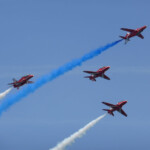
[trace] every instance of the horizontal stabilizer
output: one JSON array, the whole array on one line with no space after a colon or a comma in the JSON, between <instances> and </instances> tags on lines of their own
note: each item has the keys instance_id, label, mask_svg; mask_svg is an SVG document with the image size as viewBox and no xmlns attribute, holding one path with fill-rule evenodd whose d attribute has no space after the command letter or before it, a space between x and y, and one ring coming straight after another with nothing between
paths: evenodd
<instances>
[{"instance_id":1,"label":"horizontal stabilizer","mask_svg":"<svg viewBox=\"0 0 150 150\"><path fill-rule=\"evenodd\" d=\"M105 111L109 111L109 109L102 109Z\"/></svg>"},{"instance_id":2,"label":"horizontal stabilizer","mask_svg":"<svg viewBox=\"0 0 150 150\"><path fill-rule=\"evenodd\" d=\"M93 81L97 81L96 80L94 77L90 76L86 76L83 78L88 78Z\"/></svg>"},{"instance_id":3,"label":"horizontal stabilizer","mask_svg":"<svg viewBox=\"0 0 150 150\"><path fill-rule=\"evenodd\" d=\"M90 76L86 76L83 78L90 78Z\"/></svg>"},{"instance_id":4,"label":"horizontal stabilizer","mask_svg":"<svg viewBox=\"0 0 150 150\"><path fill-rule=\"evenodd\" d=\"M125 37L121 36L119 36L123 39L127 39Z\"/></svg>"},{"instance_id":5,"label":"horizontal stabilizer","mask_svg":"<svg viewBox=\"0 0 150 150\"><path fill-rule=\"evenodd\" d=\"M13 85L15 83L8 83L8 85Z\"/></svg>"},{"instance_id":6,"label":"horizontal stabilizer","mask_svg":"<svg viewBox=\"0 0 150 150\"><path fill-rule=\"evenodd\" d=\"M106 111L113 116L114 116L113 112L108 109L104 109L102 110Z\"/></svg>"}]
</instances>

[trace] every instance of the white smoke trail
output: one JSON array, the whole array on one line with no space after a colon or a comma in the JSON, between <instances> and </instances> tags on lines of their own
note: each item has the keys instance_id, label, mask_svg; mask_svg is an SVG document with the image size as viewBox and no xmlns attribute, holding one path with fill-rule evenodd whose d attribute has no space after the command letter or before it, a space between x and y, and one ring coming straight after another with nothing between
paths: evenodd
<instances>
[{"instance_id":1,"label":"white smoke trail","mask_svg":"<svg viewBox=\"0 0 150 150\"><path fill-rule=\"evenodd\" d=\"M13 88L10 88L8 89L2 93L0 93L0 99L4 98L12 89Z\"/></svg>"},{"instance_id":2,"label":"white smoke trail","mask_svg":"<svg viewBox=\"0 0 150 150\"><path fill-rule=\"evenodd\" d=\"M48 149L51 150L64 150L68 145L72 144L75 140L75 139L80 138L85 134L87 130L88 130L92 127L99 121L107 115L105 114L101 116L100 116L96 119L92 121L86 125L82 128L80 129L76 132L67 138L65 138L62 142L57 144L54 148Z\"/></svg>"}]
</instances>

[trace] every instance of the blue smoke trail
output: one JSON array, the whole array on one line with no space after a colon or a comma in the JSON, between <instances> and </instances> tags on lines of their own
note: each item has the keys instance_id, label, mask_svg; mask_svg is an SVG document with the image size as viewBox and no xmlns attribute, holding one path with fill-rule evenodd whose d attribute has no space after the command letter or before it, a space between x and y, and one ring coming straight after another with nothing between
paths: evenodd
<instances>
[{"instance_id":1,"label":"blue smoke trail","mask_svg":"<svg viewBox=\"0 0 150 150\"><path fill-rule=\"evenodd\" d=\"M6 110L11 106L33 92L48 82L49 82L60 76L76 67L82 65L82 63L87 61L88 60L92 59L93 57L97 56L108 49L114 46L120 42L122 41L122 39L111 43L99 48L100 49L95 50L84 55L83 57L73 60L70 62L49 73L48 74L41 77L33 84L31 84L26 87L25 87L22 89L17 93L8 97L4 100L3 101L0 106L0 114L1 116L2 112Z\"/></svg>"}]
</instances>

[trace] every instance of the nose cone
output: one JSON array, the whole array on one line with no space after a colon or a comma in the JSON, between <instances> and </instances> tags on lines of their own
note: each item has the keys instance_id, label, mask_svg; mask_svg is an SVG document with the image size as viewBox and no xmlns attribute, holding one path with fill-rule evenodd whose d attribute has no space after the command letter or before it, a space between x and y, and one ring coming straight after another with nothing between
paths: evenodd
<instances>
[{"instance_id":1,"label":"nose cone","mask_svg":"<svg viewBox=\"0 0 150 150\"><path fill-rule=\"evenodd\" d=\"M125 104L129 101L124 101L124 105Z\"/></svg>"},{"instance_id":2,"label":"nose cone","mask_svg":"<svg viewBox=\"0 0 150 150\"><path fill-rule=\"evenodd\" d=\"M34 77L34 75L30 75L29 74L30 78Z\"/></svg>"},{"instance_id":3,"label":"nose cone","mask_svg":"<svg viewBox=\"0 0 150 150\"><path fill-rule=\"evenodd\" d=\"M105 69L106 72L110 67L111 66L107 66L103 69Z\"/></svg>"},{"instance_id":4,"label":"nose cone","mask_svg":"<svg viewBox=\"0 0 150 150\"><path fill-rule=\"evenodd\" d=\"M148 27L146 26L142 27L145 29Z\"/></svg>"}]
</instances>

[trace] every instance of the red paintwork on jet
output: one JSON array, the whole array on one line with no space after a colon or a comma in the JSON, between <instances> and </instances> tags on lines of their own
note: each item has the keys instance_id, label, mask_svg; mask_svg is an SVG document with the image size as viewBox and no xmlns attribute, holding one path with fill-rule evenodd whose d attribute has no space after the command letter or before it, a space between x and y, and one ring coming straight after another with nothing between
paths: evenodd
<instances>
[{"instance_id":1,"label":"red paintwork on jet","mask_svg":"<svg viewBox=\"0 0 150 150\"><path fill-rule=\"evenodd\" d=\"M83 72L91 74L91 76L85 76L85 78L88 78L93 81L96 81L96 79L94 78L101 77L105 79L110 80L110 78L104 74L106 70L107 71L110 67L111 66L107 66L105 67L100 68L98 71L94 72L95 71L83 71Z\"/></svg>"},{"instance_id":2,"label":"red paintwork on jet","mask_svg":"<svg viewBox=\"0 0 150 150\"><path fill-rule=\"evenodd\" d=\"M33 83L33 81L29 81L29 78L30 80L33 76L34 78L34 75L25 75L27 76L23 76L20 80L16 81L18 80L14 79L12 80L15 82L7 84L10 85L11 85L15 88L19 89L19 87L24 85L25 84Z\"/></svg>"},{"instance_id":3,"label":"red paintwork on jet","mask_svg":"<svg viewBox=\"0 0 150 150\"><path fill-rule=\"evenodd\" d=\"M120 29L128 32L129 32L131 33L127 33L125 37L121 36L119 36L123 39L125 39L125 44L128 42L131 37L137 36L141 38L142 39L144 39L144 37L141 33L143 30L147 28L147 26L144 26L136 29L132 29L122 28Z\"/></svg>"},{"instance_id":4,"label":"red paintwork on jet","mask_svg":"<svg viewBox=\"0 0 150 150\"><path fill-rule=\"evenodd\" d=\"M126 104L128 102L126 101L121 101L123 102L118 102L116 105L105 102L101 102L104 104L112 108L108 109L103 109L103 110L108 112L110 115L114 116L113 112L116 111L120 112L121 114L127 117L127 115L122 108L122 106Z\"/></svg>"}]
</instances>

